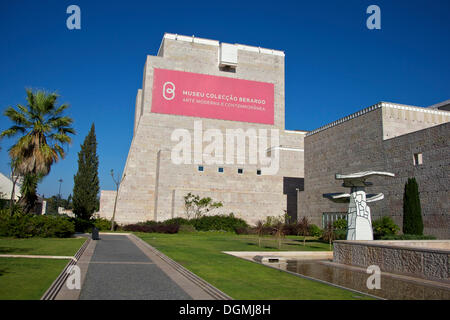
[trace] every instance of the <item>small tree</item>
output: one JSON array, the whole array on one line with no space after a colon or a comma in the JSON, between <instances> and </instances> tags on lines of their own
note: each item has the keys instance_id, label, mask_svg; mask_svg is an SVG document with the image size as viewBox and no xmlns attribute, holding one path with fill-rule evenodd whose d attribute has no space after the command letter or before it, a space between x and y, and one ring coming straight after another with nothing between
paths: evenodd
<instances>
[{"instance_id":1,"label":"small tree","mask_svg":"<svg viewBox=\"0 0 450 320\"><path fill-rule=\"evenodd\" d=\"M408 178L407 182L404 189L403 210L403 233L408 234L423 235L423 229L424 227L421 212L421 206L420 202L419 191L417 182L415 178Z\"/></svg>"},{"instance_id":2,"label":"small tree","mask_svg":"<svg viewBox=\"0 0 450 320\"><path fill-rule=\"evenodd\" d=\"M264 223L260 220L258 220L256 224L256 229L255 227L258 237L258 246L261 247L261 239L264 233Z\"/></svg>"},{"instance_id":3,"label":"small tree","mask_svg":"<svg viewBox=\"0 0 450 320\"><path fill-rule=\"evenodd\" d=\"M282 221L278 221L273 225L272 229L273 228L275 236L278 242L278 248L281 249L281 245L282 239L284 235L284 224Z\"/></svg>"},{"instance_id":4,"label":"small tree","mask_svg":"<svg viewBox=\"0 0 450 320\"><path fill-rule=\"evenodd\" d=\"M310 224L307 218L305 217L303 217L297 224L297 235L299 235L303 236L303 244L305 247L306 243L306 236L309 236L310 234Z\"/></svg>"},{"instance_id":5,"label":"small tree","mask_svg":"<svg viewBox=\"0 0 450 320\"><path fill-rule=\"evenodd\" d=\"M126 174L125 173L121 179L120 180L118 176L117 179L114 176L114 172L112 168L110 173L114 182L116 185L116 192L114 205L112 218L111 221L111 231L114 231L115 223L115 219L116 207L118 196L120 184L122 183L126 176Z\"/></svg>"},{"instance_id":6,"label":"small tree","mask_svg":"<svg viewBox=\"0 0 450 320\"><path fill-rule=\"evenodd\" d=\"M11 174L12 188L10 200L10 216L13 216L15 205L15 191L16 185L20 177L17 172L17 164L18 160L14 159L13 159L10 164Z\"/></svg>"},{"instance_id":7,"label":"small tree","mask_svg":"<svg viewBox=\"0 0 450 320\"><path fill-rule=\"evenodd\" d=\"M185 202L185 210L188 220L193 213L195 218L199 218L211 211L224 205L220 202L213 202L212 198L209 197L201 198L197 195L193 195L192 193L188 193L184 198Z\"/></svg>"},{"instance_id":8,"label":"small tree","mask_svg":"<svg viewBox=\"0 0 450 320\"><path fill-rule=\"evenodd\" d=\"M332 241L334 241L336 237L335 231L333 225L329 222L324 230L322 237L322 239L329 242L329 247L331 251L332 249Z\"/></svg>"}]
</instances>

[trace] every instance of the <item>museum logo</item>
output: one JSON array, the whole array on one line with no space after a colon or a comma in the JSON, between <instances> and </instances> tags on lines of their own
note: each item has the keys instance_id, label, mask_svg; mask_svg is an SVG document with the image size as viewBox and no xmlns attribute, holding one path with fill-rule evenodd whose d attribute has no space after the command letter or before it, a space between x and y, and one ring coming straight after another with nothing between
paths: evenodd
<instances>
[{"instance_id":1,"label":"museum logo","mask_svg":"<svg viewBox=\"0 0 450 320\"><path fill-rule=\"evenodd\" d=\"M163 89L162 93L164 98L169 101L174 99L175 97L175 87L174 83L170 82L165 82L163 86Z\"/></svg>"}]
</instances>

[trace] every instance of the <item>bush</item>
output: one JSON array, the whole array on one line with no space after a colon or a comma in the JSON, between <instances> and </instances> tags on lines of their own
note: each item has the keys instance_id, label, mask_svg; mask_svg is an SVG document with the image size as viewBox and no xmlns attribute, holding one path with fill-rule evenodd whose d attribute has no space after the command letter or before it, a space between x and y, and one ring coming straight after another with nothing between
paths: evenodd
<instances>
[{"instance_id":1,"label":"bush","mask_svg":"<svg viewBox=\"0 0 450 320\"><path fill-rule=\"evenodd\" d=\"M407 234L404 234L400 235L388 235L381 237L381 240L435 240L436 238L435 236L429 235L417 235Z\"/></svg>"},{"instance_id":2,"label":"bush","mask_svg":"<svg viewBox=\"0 0 450 320\"><path fill-rule=\"evenodd\" d=\"M226 231L235 232L239 228L245 228L249 226L243 219L237 218L232 215L217 215L215 216L204 216L199 218L191 219L188 223L193 225L197 231L201 231L222 230Z\"/></svg>"},{"instance_id":3,"label":"bush","mask_svg":"<svg viewBox=\"0 0 450 320\"><path fill-rule=\"evenodd\" d=\"M335 236L335 240L344 240L346 239L347 231L347 220L342 218L337 220L333 223L333 225Z\"/></svg>"},{"instance_id":4,"label":"bush","mask_svg":"<svg viewBox=\"0 0 450 320\"><path fill-rule=\"evenodd\" d=\"M110 231L111 229L111 221L107 219L103 218L98 218L93 220L93 225L100 231Z\"/></svg>"},{"instance_id":5,"label":"bush","mask_svg":"<svg viewBox=\"0 0 450 320\"><path fill-rule=\"evenodd\" d=\"M72 236L75 231L74 223L69 220L68 218L54 215L45 216L29 214L16 214L12 217L2 212L0 216L0 235L21 238L27 238L36 236L41 237L54 237L63 238Z\"/></svg>"},{"instance_id":6,"label":"bush","mask_svg":"<svg viewBox=\"0 0 450 320\"><path fill-rule=\"evenodd\" d=\"M309 228L309 232L311 236L320 238L321 236L322 238L323 230L321 228L314 224L310 224Z\"/></svg>"},{"instance_id":7,"label":"bush","mask_svg":"<svg viewBox=\"0 0 450 320\"><path fill-rule=\"evenodd\" d=\"M161 233L174 234L178 232L179 230L179 225L175 224L171 224L159 223L157 222L153 224L132 224L124 226L123 229L125 231L137 232L154 233Z\"/></svg>"},{"instance_id":8,"label":"bush","mask_svg":"<svg viewBox=\"0 0 450 320\"><path fill-rule=\"evenodd\" d=\"M187 224L183 224L179 226L179 228L178 232L181 233L192 233L197 232L194 226ZM168 225L174 225L174 223L170 224Z\"/></svg>"},{"instance_id":9,"label":"bush","mask_svg":"<svg viewBox=\"0 0 450 320\"><path fill-rule=\"evenodd\" d=\"M373 233L374 235L374 239L380 239L385 236L396 235L396 233L401 229L394 222L391 217L387 216L384 216L372 222Z\"/></svg>"},{"instance_id":10,"label":"bush","mask_svg":"<svg viewBox=\"0 0 450 320\"><path fill-rule=\"evenodd\" d=\"M333 226L335 230L347 230L347 220L342 218L335 221L334 220Z\"/></svg>"},{"instance_id":11,"label":"bush","mask_svg":"<svg viewBox=\"0 0 450 320\"><path fill-rule=\"evenodd\" d=\"M88 233L92 231L92 226L93 228L94 224L93 220L87 220L80 218L70 218L70 221L74 224L75 228L75 232Z\"/></svg>"},{"instance_id":12,"label":"bush","mask_svg":"<svg viewBox=\"0 0 450 320\"><path fill-rule=\"evenodd\" d=\"M248 227L238 227L238 229L237 227L235 231L237 235L245 234L255 234L254 230L252 228Z\"/></svg>"},{"instance_id":13,"label":"bush","mask_svg":"<svg viewBox=\"0 0 450 320\"><path fill-rule=\"evenodd\" d=\"M165 224L177 224L181 226L182 225L192 225L190 221L190 220L184 218L178 217L176 218L174 218L167 220L164 221Z\"/></svg>"},{"instance_id":14,"label":"bush","mask_svg":"<svg viewBox=\"0 0 450 320\"><path fill-rule=\"evenodd\" d=\"M298 229L297 224L293 223L289 223L291 224L285 224L283 228L283 234L286 235L297 235L298 231Z\"/></svg>"}]
</instances>

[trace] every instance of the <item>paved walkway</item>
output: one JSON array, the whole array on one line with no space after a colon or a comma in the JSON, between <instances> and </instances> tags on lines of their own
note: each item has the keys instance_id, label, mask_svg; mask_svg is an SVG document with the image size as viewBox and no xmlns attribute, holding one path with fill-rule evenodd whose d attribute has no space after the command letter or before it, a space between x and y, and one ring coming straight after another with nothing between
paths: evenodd
<instances>
[{"instance_id":1,"label":"paved walkway","mask_svg":"<svg viewBox=\"0 0 450 320\"><path fill-rule=\"evenodd\" d=\"M139 299L159 300L168 299L192 299L192 297L184 290L157 265L161 262L157 263L146 254L127 235L110 235L100 234L101 240L96 241L95 249L89 263L79 299L89 300L102 299L124 299L128 300Z\"/></svg>"}]
</instances>

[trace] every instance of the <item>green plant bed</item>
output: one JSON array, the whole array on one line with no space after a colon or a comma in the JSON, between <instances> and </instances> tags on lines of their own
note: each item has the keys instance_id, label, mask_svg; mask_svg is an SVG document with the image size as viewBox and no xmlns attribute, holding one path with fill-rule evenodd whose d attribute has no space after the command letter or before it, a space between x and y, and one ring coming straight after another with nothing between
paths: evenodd
<instances>
[{"instance_id":1,"label":"green plant bed","mask_svg":"<svg viewBox=\"0 0 450 320\"><path fill-rule=\"evenodd\" d=\"M401 235L390 235L384 236L380 239L383 240L435 240L436 238L435 236L429 235L415 235L407 234L403 234Z\"/></svg>"},{"instance_id":2,"label":"green plant bed","mask_svg":"<svg viewBox=\"0 0 450 320\"><path fill-rule=\"evenodd\" d=\"M221 232L197 232L189 234L161 234L135 233L139 237L188 269L235 299L346 299L357 299L355 293L350 291L294 276L290 274L225 254L221 251L278 251L277 242L273 237L263 237L263 246L257 247L258 236L238 236L232 233ZM282 250L308 250L312 251L319 250L326 251L329 245L312 240L307 242L305 247L301 237L292 236L283 240Z\"/></svg>"},{"instance_id":3,"label":"green plant bed","mask_svg":"<svg viewBox=\"0 0 450 320\"><path fill-rule=\"evenodd\" d=\"M6 237L0 237L0 254L9 254L32 255L45 255L68 256L73 256L87 239L85 238L31 238L21 239Z\"/></svg>"},{"instance_id":4,"label":"green plant bed","mask_svg":"<svg viewBox=\"0 0 450 320\"><path fill-rule=\"evenodd\" d=\"M0 300L39 300L68 263L68 260L44 259L9 258L0 258Z\"/></svg>"}]
</instances>

